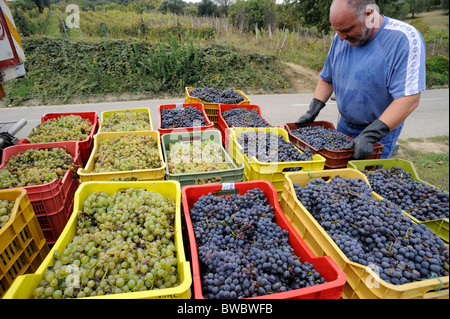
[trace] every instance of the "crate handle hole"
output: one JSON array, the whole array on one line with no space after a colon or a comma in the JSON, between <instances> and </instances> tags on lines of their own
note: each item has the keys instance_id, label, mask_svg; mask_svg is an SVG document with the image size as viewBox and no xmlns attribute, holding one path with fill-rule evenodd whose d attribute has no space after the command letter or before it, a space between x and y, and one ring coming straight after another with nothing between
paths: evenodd
<instances>
[{"instance_id":1,"label":"crate handle hole","mask_svg":"<svg viewBox=\"0 0 450 319\"><path fill-rule=\"evenodd\" d=\"M289 172L302 171L303 169L303 167L289 167L285 168L281 171L284 173Z\"/></svg>"}]
</instances>

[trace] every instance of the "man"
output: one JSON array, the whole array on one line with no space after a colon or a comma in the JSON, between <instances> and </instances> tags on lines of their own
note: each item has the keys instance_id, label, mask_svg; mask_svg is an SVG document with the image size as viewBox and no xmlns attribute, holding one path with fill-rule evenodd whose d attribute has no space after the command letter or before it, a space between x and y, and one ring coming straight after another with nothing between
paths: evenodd
<instances>
[{"instance_id":1,"label":"man","mask_svg":"<svg viewBox=\"0 0 450 319\"><path fill-rule=\"evenodd\" d=\"M413 27L403 22L378 14L374 0L334 0L330 8L330 24L337 33L334 38L308 111L296 121L296 125L313 122L334 91L340 115L337 130L353 138L352 142L344 148L354 150L352 159L364 159L373 153L373 144L379 142L384 145L381 158L391 157L405 120L419 104L420 92L425 91L425 46L422 35Z\"/></svg>"}]
</instances>

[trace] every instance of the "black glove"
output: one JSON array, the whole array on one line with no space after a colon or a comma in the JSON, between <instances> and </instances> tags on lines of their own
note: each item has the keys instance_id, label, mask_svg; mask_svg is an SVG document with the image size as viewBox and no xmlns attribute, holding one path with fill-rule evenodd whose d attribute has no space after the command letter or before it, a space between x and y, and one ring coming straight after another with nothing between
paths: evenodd
<instances>
[{"instance_id":1,"label":"black glove","mask_svg":"<svg viewBox=\"0 0 450 319\"><path fill-rule=\"evenodd\" d=\"M318 99L316 98L312 98L314 99L310 102L310 106L308 111L295 122L296 125L301 125L301 124L314 122L315 119L318 115L321 110L326 104Z\"/></svg>"},{"instance_id":2,"label":"black glove","mask_svg":"<svg viewBox=\"0 0 450 319\"><path fill-rule=\"evenodd\" d=\"M390 131L389 127L385 123L378 119L377 119L370 124L355 138L342 149L347 150L354 149L354 152L350 159L354 159L357 160L361 159L365 159L371 155L373 151L373 147L374 143L378 142L387 135Z\"/></svg>"}]
</instances>

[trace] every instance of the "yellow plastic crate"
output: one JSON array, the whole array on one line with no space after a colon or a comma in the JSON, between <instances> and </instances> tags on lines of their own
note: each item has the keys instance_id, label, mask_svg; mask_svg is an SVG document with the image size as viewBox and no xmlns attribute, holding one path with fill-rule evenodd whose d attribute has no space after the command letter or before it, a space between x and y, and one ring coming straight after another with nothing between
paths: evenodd
<instances>
[{"instance_id":1,"label":"yellow plastic crate","mask_svg":"<svg viewBox=\"0 0 450 319\"><path fill-rule=\"evenodd\" d=\"M192 277L190 267L190 263L186 261L182 235L181 214L181 193L180 184L175 181L151 181L141 182L131 181L129 182L88 182L81 184L75 195L73 212L64 230L50 252L41 265L34 274L19 276L5 295L3 299L28 299L33 298L32 293L39 283L43 278L45 270L50 266L54 265L54 254L57 249L61 253L71 241L73 236L76 234L78 216L76 212L82 209L82 205L90 194L101 191L111 194L123 189L132 188L141 188L158 193L167 198L170 197L175 199L176 209L174 227L174 242L178 261L177 265L180 282L179 286L171 288L132 292L91 297L82 298L85 299L189 299L191 296Z\"/></svg>"},{"instance_id":2,"label":"yellow plastic crate","mask_svg":"<svg viewBox=\"0 0 450 319\"><path fill-rule=\"evenodd\" d=\"M0 228L0 297L2 297L10 287L18 276L30 273L34 273L39 267L48 254L50 250L25 189L21 188L0 190L0 200L15 201L9 221L4 226Z\"/></svg>"},{"instance_id":3,"label":"yellow plastic crate","mask_svg":"<svg viewBox=\"0 0 450 319\"><path fill-rule=\"evenodd\" d=\"M163 156L161 145L160 135L158 131L137 131L135 132L101 132L94 135L94 147L86 166L83 168L79 168L77 172L80 178L81 183L89 181L113 181L136 180L142 181L153 180L164 180L165 174L165 169L166 165ZM95 156L98 152L100 142L106 140L111 140L121 136L128 136L131 135L148 135L154 137L156 140L161 163L161 168L124 171L101 172L97 173L93 172L95 163Z\"/></svg>"},{"instance_id":4,"label":"yellow plastic crate","mask_svg":"<svg viewBox=\"0 0 450 319\"><path fill-rule=\"evenodd\" d=\"M149 108L137 108L135 109L131 109L115 110L103 111L101 114L99 127L98 132L105 132L102 130L102 126L106 119L115 113L116 113L136 112L134 113L144 112L148 114L149 123L150 123L149 127L146 131L153 131L153 126L151 117L151 113Z\"/></svg>"},{"instance_id":5,"label":"yellow plastic crate","mask_svg":"<svg viewBox=\"0 0 450 319\"><path fill-rule=\"evenodd\" d=\"M244 152L243 147L237 142L237 138L244 132L254 131L259 132L272 133L278 135L282 135L285 141L289 142L289 137L287 131L278 127L271 127L267 128L231 128L229 131L230 137L228 151L229 154L237 164L243 163L245 164L244 173L244 181L266 180L272 183L277 191L279 202L281 199L281 195L285 179L286 169L293 168L300 168L305 171L324 170L325 158L319 154L314 154L311 161L268 162L261 162L253 156L249 158ZM303 152L296 147L296 148L301 154Z\"/></svg>"},{"instance_id":6,"label":"yellow plastic crate","mask_svg":"<svg viewBox=\"0 0 450 319\"><path fill-rule=\"evenodd\" d=\"M224 104L222 103L213 103L205 102L201 100L198 98L190 96L189 91L194 89L194 87L185 87L185 103L203 103L204 105L205 111L210 121L211 121L215 124L218 124L219 112L219 104ZM250 104L250 100L242 91L238 90L233 90L237 93L241 95L244 99L245 100L237 105L241 105Z\"/></svg>"},{"instance_id":7,"label":"yellow plastic crate","mask_svg":"<svg viewBox=\"0 0 450 319\"><path fill-rule=\"evenodd\" d=\"M298 172L286 174L286 182L282 193L281 208L297 232L316 255L321 256L331 256L339 267L343 269L347 277L347 282L344 288L342 297L346 299L409 299L413 298L436 299L449 299L449 276L399 285L394 285L381 280L373 270L363 265L349 260L343 252L297 198L293 184L298 184L305 187L309 180L316 178L329 179L339 175L345 178L360 178L368 182L367 178L362 172L349 168L342 169L326 170L310 172ZM379 195L372 191L372 197L382 199Z\"/></svg>"}]
</instances>

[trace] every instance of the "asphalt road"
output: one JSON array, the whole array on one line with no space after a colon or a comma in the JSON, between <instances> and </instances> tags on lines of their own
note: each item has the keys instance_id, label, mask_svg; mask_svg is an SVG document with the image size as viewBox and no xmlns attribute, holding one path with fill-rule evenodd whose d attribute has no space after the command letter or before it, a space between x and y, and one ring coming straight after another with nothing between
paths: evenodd
<instances>
[{"instance_id":1,"label":"asphalt road","mask_svg":"<svg viewBox=\"0 0 450 319\"><path fill-rule=\"evenodd\" d=\"M97 111L100 119L101 112L122 109L132 109L146 107L150 109L153 127L157 129L159 125L158 112L158 106L164 104L184 103L184 98L177 99L167 99L113 102L79 104L23 107L0 108L0 123L25 119L27 123L15 136L20 139L27 137L33 127L39 124L44 113L59 113L76 112ZM400 139L417 138L424 138L438 136L449 135L449 89L439 89L422 92L420 105L406 120ZM295 122L297 118L306 112L313 94L283 94L281 95L249 95L252 104L259 105L264 118L273 125L283 127L285 123ZM339 116L335 102L330 100L321 112L316 120L332 122L336 127ZM0 128L0 132L7 130L8 124Z\"/></svg>"}]
</instances>

